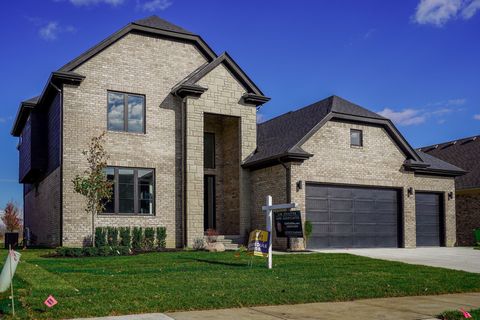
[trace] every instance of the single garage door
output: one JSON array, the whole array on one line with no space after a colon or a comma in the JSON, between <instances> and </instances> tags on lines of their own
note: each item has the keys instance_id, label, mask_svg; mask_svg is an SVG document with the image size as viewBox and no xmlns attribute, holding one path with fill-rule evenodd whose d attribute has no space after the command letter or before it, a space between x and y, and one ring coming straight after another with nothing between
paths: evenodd
<instances>
[{"instance_id":1,"label":"single garage door","mask_svg":"<svg viewBox=\"0 0 480 320\"><path fill-rule=\"evenodd\" d=\"M443 226L442 219L443 215L442 213L441 200L442 196L440 194L430 193L424 193L416 192L415 196L416 202L416 242L417 246L438 246L442 245Z\"/></svg>"},{"instance_id":2,"label":"single garage door","mask_svg":"<svg viewBox=\"0 0 480 320\"><path fill-rule=\"evenodd\" d=\"M306 216L313 226L312 234L306 247L313 249L320 248L345 248L356 247L360 248L377 247L398 247L399 205L399 198L398 191L393 189L378 189L344 186L338 186L308 183L306 187Z\"/></svg>"}]
</instances>

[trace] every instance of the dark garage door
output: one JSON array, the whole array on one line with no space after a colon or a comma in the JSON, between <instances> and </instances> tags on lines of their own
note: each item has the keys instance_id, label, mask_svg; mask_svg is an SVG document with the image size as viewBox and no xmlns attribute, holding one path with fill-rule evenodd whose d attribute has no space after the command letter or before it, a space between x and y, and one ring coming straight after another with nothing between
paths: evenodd
<instances>
[{"instance_id":1,"label":"dark garage door","mask_svg":"<svg viewBox=\"0 0 480 320\"><path fill-rule=\"evenodd\" d=\"M399 216L398 191L390 189L377 189L356 187L313 184L306 184L306 219L312 222L313 230L307 246L309 248L342 248L357 247L361 248L374 247L398 247L398 222Z\"/></svg>"},{"instance_id":2,"label":"dark garage door","mask_svg":"<svg viewBox=\"0 0 480 320\"><path fill-rule=\"evenodd\" d=\"M416 238L417 246L440 246L442 243L442 234L441 230L443 229L441 216L442 218L441 198L441 194L425 193L416 192Z\"/></svg>"}]
</instances>

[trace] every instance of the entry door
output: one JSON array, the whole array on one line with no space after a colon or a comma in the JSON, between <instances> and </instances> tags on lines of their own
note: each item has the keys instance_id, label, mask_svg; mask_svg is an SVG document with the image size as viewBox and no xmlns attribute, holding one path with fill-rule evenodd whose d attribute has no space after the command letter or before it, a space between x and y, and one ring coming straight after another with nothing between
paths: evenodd
<instances>
[{"instance_id":1,"label":"entry door","mask_svg":"<svg viewBox=\"0 0 480 320\"><path fill-rule=\"evenodd\" d=\"M205 175L204 178L204 230L211 229L216 229L216 213L215 206L216 208L215 199L215 175Z\"/></svg>"},{"instance_id":2,"label":"entry door","mask_svg":"<svg viewBox=\"0 0 480 320\"><path fill-rule=\"evenodd\" d=\"M399 202L398 191L393 189L387 189L365 188L353 186L340 186L317 184L306 184L306 219L311 221L313 227L312 234L308 242L308 248L346 248L355 247L359 248L376 247L398 247L399 243Z\"/></svg>"},{"instance_id":3,"label":"entry door","mask_svg":"<svg viewBox=\"0 0 480 320\"><path fill-rule=\"evenodd\" d=\"M443 208L441 204L442 195L434 193L426 193L416 192L416 242L417 246L439 246L443 245Z\"/></svg>"}]
</instances>

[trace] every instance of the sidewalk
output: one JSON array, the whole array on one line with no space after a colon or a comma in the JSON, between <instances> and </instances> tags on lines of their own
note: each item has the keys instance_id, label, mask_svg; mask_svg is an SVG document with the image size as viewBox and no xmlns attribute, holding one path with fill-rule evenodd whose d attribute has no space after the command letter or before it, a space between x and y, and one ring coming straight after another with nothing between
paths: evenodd
<instances>
[{"instance_id":1,"label":"sidewalk","mask_svg":"<svg viewBox=\"0 0 480 320\"><path fill-rule=\"evenodd\" d=\"M431 319L442 311L461 308L468 310L474 308L480 308L480 293L465 293L463 294L453 294L434 296L407 297L371 299L346 302L332 302L289 305L268 306L198 311L178 312L163 314L149 314L100 318L91 318L89 319L116 320L131 320L135 319L150 320L194 320L207 319L211 320L230 319L240 320L247 319L269 320L312 319L380 319L385 320L394 319L398 320Z\"/></svg>"}]
</instances>

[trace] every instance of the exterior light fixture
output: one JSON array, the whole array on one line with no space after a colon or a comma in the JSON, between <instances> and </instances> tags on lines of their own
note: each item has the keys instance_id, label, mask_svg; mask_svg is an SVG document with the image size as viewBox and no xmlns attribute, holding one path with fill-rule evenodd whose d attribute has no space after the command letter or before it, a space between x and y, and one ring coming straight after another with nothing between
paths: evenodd
<instances>
[{"instance_id":1,"label":"exterior light fixture","mask_svg":"<svg viewBox=\"0 0 480 320\"><path fill-rule=\"evenodd\" d=\"M407 190L407 194L408 196L412 196L414 192L414 191L412 187L409 187Z\"/></svg>"},{"instance_id":2,"label":"exterior light fixture","mask_svg":"<svg viewBox=\"0 0 480 320\"><path fill-rule=\"evenodd\" d=\"M448 200L452 200L453 198L453 192L449 192L448 195Z\"/></svg>"},{"instance_id":3,"label":"exterior light fixture","mask_svg":"<svg viewBox=\"0 0 480 320\"><path fill-rule=\"evenodd\" d=\"M299 182L298 180L296 184L297 190L297 191L301 190L303 188L303 184L301 180L299 180Z\"/></svg>"}]
</instances>

